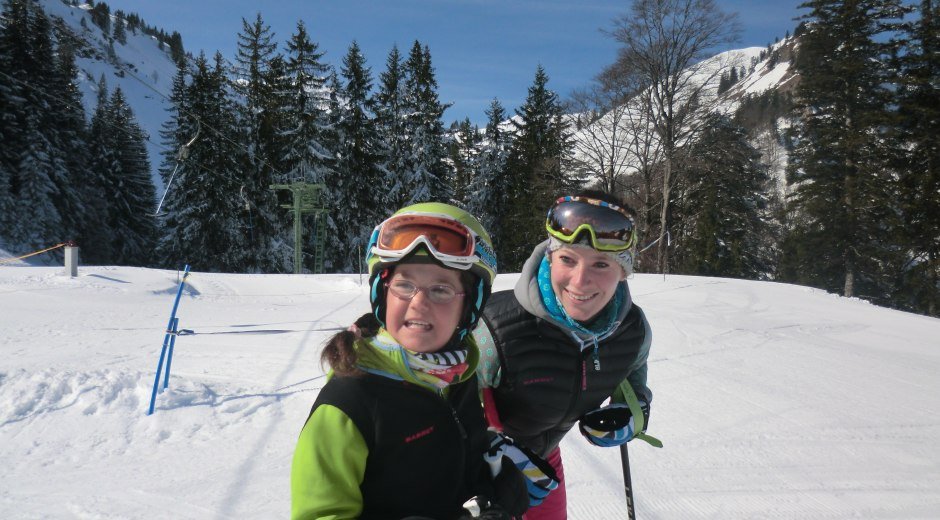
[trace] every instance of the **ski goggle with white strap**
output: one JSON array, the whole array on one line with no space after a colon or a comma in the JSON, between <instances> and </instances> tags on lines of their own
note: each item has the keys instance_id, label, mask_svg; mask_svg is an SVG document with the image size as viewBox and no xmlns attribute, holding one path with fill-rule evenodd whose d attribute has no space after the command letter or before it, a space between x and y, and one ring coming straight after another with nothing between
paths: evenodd
<instances>
[{"instance_id":1,"label":"ski goggle with white strap","mask_svg":"<svg viewBox=\"0 0 940 520\"><path fill-rule=\"evenodd\" d=\"M444 265L455 269L468 270L479 261L495 273L495 258L486 251L485 245L469 227L447 215L422 214L404 214L392 216L374 229L370 243L369 254L378 256L385 261L395 261L403 258L412 252L420 245L425 246L429 253Z\"/></svg>"},{"instance_id":2,"label":"ski goggle with white strap","mask_svg":"<svg viewBox=\"0 0 940 520\"><path fill-rule=\"evenodd\" d=\"M588 233L593 248L600 251L622 251L634 247L637 242L634 218L626 209L604 201L587 197L567 196L558 199L549 211L546 220L546 229L550 235L566 243L574 243L582 233Z\"/></svg>"}]
</instances>

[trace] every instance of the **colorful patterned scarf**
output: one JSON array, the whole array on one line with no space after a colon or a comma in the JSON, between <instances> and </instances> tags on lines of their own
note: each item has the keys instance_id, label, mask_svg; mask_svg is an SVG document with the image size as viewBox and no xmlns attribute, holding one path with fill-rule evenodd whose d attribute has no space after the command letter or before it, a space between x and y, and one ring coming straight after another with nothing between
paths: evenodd
<instances>
[{"instance_id":1,"label":"colorful patterned scarf","mask_svg":"<svg viewBox=\"0 0 940 520\"><path fill-rule=\"evenodd\" d=\"M432 385L438 389L442 389L458 381L463 374L468 370L469 366L467 362L467 348L436 352L422 353L411 352L407 349L403 349L407 356L407 362L417 378Z\"/></svg>"}]
</instances>

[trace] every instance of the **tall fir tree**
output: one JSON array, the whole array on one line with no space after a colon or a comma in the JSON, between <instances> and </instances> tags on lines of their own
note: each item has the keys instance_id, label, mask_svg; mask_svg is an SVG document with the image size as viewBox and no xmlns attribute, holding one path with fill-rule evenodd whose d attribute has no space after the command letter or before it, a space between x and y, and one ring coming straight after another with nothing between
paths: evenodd
<instances>
[{"instance_id":1,"label":"tall fir tree","mask_svg":"<svg viewBox=\"0 0 940 520\"><path fill-rule=\"evenodd\" d=\"M940 4L935 0L921 0L919 7L919 16L905 26L906 47L900 56L901 85L899 91L899 131L897 148L900 152L900 195L903 224L899 229L904 239L906 253L897 300L900 306L933 316L940 316L940 214L940 90Z\"/></svg>"},{"instance_id":2,"label":"tall fir tree","mask_svg":"<svg viewBox=\"0 0 940 520\"><path fill-rule=\"evenodd\" d=\"M482 139L476 126L472 125L469 118L465 119L451 128L452 137L449 141L449 151L450 161L453 166L452 196L452 203L463 208L467 208L470 202L474 181L478 174L479 159L478 155Z\"/></svg>"},{"instance_id":3,"label":"tall fir tree","mask_svg":"<svg viewBox=\"0 0 940 520\"><path fill-rule=\"evenodd\" d=\"M187 163L189 148L185 146L196 141L202 132L201 124L189 113L188 85L187 81L190 76L188 63L177 63L177 70L172 83L167 117L161 127L160 133L163 150L161 164L158 170L163 184L163 191L158 200L158 210L156 215L159 223L158 262L162 267L182 269L183 265L178 263L183 255L179 247L175 234L180 228L179 220L181 207L175 206L169 201L176 198L175 193L171 198L171 192L182 188L180 184L182 175L180 169L190 167ZM205 138L211 134L207 127Z\"/></svg>"},{"instance_id":4,"label":"tall fir tree","mask_svg":"<svg viewBox=\"0 0 940 520\"><path fill-rule=\"evenodd\" d=\"M384 181L385 205L391 208L403 207L410 197L409 187L406 181L406 174L409 168L409 155L410 145L406 117L407 109L405 99L405 74L401 57L397 46L393 46L386 59L386 70L380 74L378 91L375 95L376 123L380 140L384 145L382 166Z\"/></svg>"},{"instance_id":5,"label":"tall fir tree","mask_svg":"<svg viewBox=\"0 0 940 520\"><path fill-rule=\"evenodd\" d=\"M17 171L19 152L22 148L26 109L26 99L23 92L26 75L23 43L27 42L29 10L26 0L3 0L0 16L4 21L0 26L0 139L4 143L0 148L0 240L9 241L8 247L13 247L13 228L18 219L15 201L19 191L19 177Z\"/></svg>"},{"instance_id":6,"label":"tall fir tree","mask_svg":"<svg viewBox=\"0 0 940 520\"><path fill-rule=\"evenodd\" d=\"M155 201L155 189L151 176L150 164L145 144L146 135L139 125L121 89L117 87L112 95L107 108L107 116L112 135L108 142L112 145L117 177L109 180L112 186L107 200L109 226L113 232L112 249L115 255L114 262L121 265L135 265L144 266L153 264L157 233L156 224L152 213Z\"/></svg>"},{"instance_id":7,"label":"tall fir tree","mask_svg":"<svg viewBox=\"0 0 940 520\"><path fill-rule=\"evenodd\" d=\"M533 247L545 238L543 208L548 208L557 196L573 189L575 185L562 168L563 161L571 146L568 126L563 117L562 107L557 94L546 86L549 79L544 69L539 65L523 106L516 110L516 117L512 121L516 133L507 160L507 170L512 173L505 187L508 198L506 215L500 228L498 257L505 270L518 271L528 257Z\"/></svg>"},{"instance_id":8,"label":"tall fir tree","mask_svg":"<svg viewBox=\"0 0 940 520\"><path fill-rule=\"evenodd\" d=\"M249 201L250 209L241 213L242 227L250 228L244 266L240 268L252 272L278 270L278 260L284 257L276 251L281 232L276 201L269 187L273 184L279 172L274 165L278 163L283 149L277 125L282 112L276 104L278 100L274 87L278 82L272 72L271 62L278 56L271 29L258 14L253 22L242 19L242 31L237 36L237 55L234 80L231 85L240 98L238 106L238 125L241 135L238 141L245 145L240 154L241 170L236 194L241 193Z\"/></svg>"},{"instance_id":9,"label":"tall fir tree","mask_svg":"<svg viewBox=\"0 0 940 520\"><path fill-rule=\"evenodd\" d=\"M478 218L491 235L495 248L499 250L503 220L508 208L508 192L506 188L510 183L509 172L506 166L511 137L502 127L507 118L505 110L497 99L493 99L485 113L488 119L478 157L476 173L471 182L467 210Z\"/></svg>"},{"instance_id":10,"label":"tall fir tree","mask_svg":"<svg viewBox=\"0 0 940 520\"><path fill-rule=\"evenodd\" d=\"M112 36L114 40L123 45L127 44L126 24L123 11L117 10L115 13L115 18L113 28Z\"/></svg>"},{"instance_id":11,"label":"tall fir tree","mask_svg":"<svg viewBox=\"0 0 940 520\"><path fill-rule=\"evenodd\" d=\"M103 75L97 85L96 107L92 114L89 131L89 175L85 183L89 192L94 194L86 206L89 216L97 219L93 227L87 227L80 243L83 260L88 263L109 265L115 263L114 239L116 232L112 225L112 220L109 216L112 210L110 203L119 196L116 192L120 177L113 144L114 130L109 119L108 107L109 91Z\"/></svg>"},{"instance_id":12,"label":"tall fir tree","mask_svg":"<svg viewBox=\"0 0 940 520\"><path fill-rule=\"evenodd\" d=\"M693 145L688 156L693 158L686 168L686 181L676 214L683 223L684 235L676 238L680 246L677 250L675 259L682 273L688 274L753 279L766 279L772 272L773 232L767 216L769 179L765 166L760 163L760 153L749 143L746 131L723 116L713 115L705 123L701 136Z\"/></svg>"},{"instance_id":13,"label":"tall fir tree","mask_svg":"<svg viewBox=\"0 0 940 520\"><path fill-rule=\"evenodd\" d=\"M443 113L448 106L440 103L437 92L438 85L434 75L429 48L416 40L404 65L405 79L406 132L408 136L409 150L404 180L409 196L403 203L408 204L436 200L451 200L450 168L446 161L447 153L444 138Z\"/></svg>"},{"instance_id":14,"label":"tall fir tree","mask_svg":"<svg viewBox=\"0 0 940 520\"><path fill-rule=\"evenodd\" d=\"M329 95L325 87L329 76L330 67L322 61L324 53L320 51L317 44L311 41L303 21L297 23L297 29L287 44L287 70L289 90L286 124L280 131L284 148L282 160L285 166L284 172L288 178L278 180L282 182L302 180L307 182L322 183L329 175L334 159L331 147L335 140L332 136L327 114Z\"/></svg>"},{"instance_id":15,"label":"tall fir tree","mask_svg":"<svg viewBox=\"0 0 940 520\"><path fill-rule=\"evenodd\" d=\"M331 68L322 61L324 54L316 43L312 41L303 22L298 22L296 31L287 43L287 58L286 65L289 93L285 103L286 115L282 124L281 139L284 151L280 168L286 178L279 182L290 182L303 181L311 183L324 184L331 175L335 165L335 130L330 120L330 94L327 83L331 75ZM316 243L316 215L303 216L303 229L307 232L301 245L304 251L312 251L325 245ZM282 236L290 232L291 226L282 226Z\"/></svg>"},{"instance_id":16,"label":"tall fir tree","mask_svg":"<svg viewBox=\"0 0 940 520\"><path fill-rule=\"evenodd\" d=\"M330 187L330 203L329 236L334 237L327 244L332 269L339 272L346 272L358 270L374 224L387 216L389 208L385 207L385 177L381 165L383 149L375 122L375 108L372 96L372 76L358 45L354 40L344 58L341 70L342 84L333 89L336 94L336 108L330 112L337 115L335 123L338 137L336 153L338 159Z\"/></svg>"},{"instance_id":17,"label":"tall fir tree","mask_svg":"<svg viewBox=\"0 0 940 520\"><path fill-rule=\"evenodd\" d=\"M49 115L60 94L53 89L61 83L56 81L55 52L49 21L39 6L28 2L14 1L4 7L5 23L0 50L4 54L5 68L1 71L7 79L3 105L10 112L4 114L4 122L11 126L4 131L9 140L4 142L3 160L7 178L9 198L8 204L12 203L5 233L11 243L25 249L38 248L64 239L68 234L63 225L57 194L68 178L67 165L59 148L60 140L55 121L50 121Z\"/></svg>"},{"instance_id":18,"label":"tall fir tree","mask_svg":"<svg viewBox=\"0 0 940 520\"><path fill-rule=\"evenodd\" d=\"M890 98L889 71L885 65L891 53L890 41L884 41L883 35L894 30L903 10L899 0L867 0L855 1L813 0L800 6L811 9L794 65L802 78L797 93L803 116L794 131L795 145L788 171L788 181L793 184L792 201L797 224L786 239L781 273L785 279L838 291L847 296L861 296L878 300L891 292L887 286L890 260L895 254L891 243L897 204L893 177L889 172L883 144Z\"/></svg>"},{"instance_id":19,"label":"tall fir tree","mask_svg":"<svg viewBox=\"0 0 940 520\"><path fill-rule=\"evenodd\" d=\"M219 272L240 272L248 262L245 257L251 231L243 216L243 202L240 196L242 164L239 160L234 102L229 94L224 59L217 53L211 66L203 53L194 60L191 75L192 79L183 92L177 108L180 128L172 133L179 139L173 149L177 150L195 135L199 136L191 145L166 196L164 204L164 232L160 242L161 256L165 264L172 266L192 265L195 269Z\"/></svg>"},{"instance_id":20,"label":"tall fir tree","mask_svg":"<svg viewBox=\"0 0 940 520\"><path fill-rule=\"evenodd\" d=\"M50 98L50 106L45 112L45 127L54 129L57 150L65 165L64 174L56 180L57 191L55 197L57 207L61 216L65 235L82 247L84 236L97 233L101 218L90 207L96 194L87 183L92 174L89 170L88 137L86 119L81 93L76 82L78 72L71 43L60 37L57 50L53 80L47 87L58 95Z\"/></svg>"}]
</instances>

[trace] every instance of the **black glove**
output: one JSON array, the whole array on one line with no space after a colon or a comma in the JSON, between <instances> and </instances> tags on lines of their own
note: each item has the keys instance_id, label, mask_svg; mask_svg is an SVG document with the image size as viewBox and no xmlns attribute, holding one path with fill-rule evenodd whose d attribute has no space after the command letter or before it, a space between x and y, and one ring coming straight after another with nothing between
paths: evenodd
<instances>
[{"instance_id":1,"label":"black glove","mask_svg":"<svg viewBox=\"0 0 940 520\"><path fill-rule=\"evenodd\" d=\"M586 413L579 422L579 431L593 444L603 447L611 447L618 446L633 439L637 433L633 416L628 405L619 403L615 403ZM649 415L649 404L641 401L640 404L644 418L643 431L645 431Z\"/></svg>"},{"instance_id":2,"label":"black glove","mask_svg":"<svg viewBox=\"0 0 940 520\"><path fill-rule=\"evenodd\" d=\"M527 479L520 469L515 464L507 463L504 459L501 471L493 478L494 498L494 503L490 504L490 508L497 508L509 517L520 517L530 507L530 501L527 484ZM489 518L496 520L501 517L497 516L487 517L481 513L480 518Z\"/></svg>"}]
</instances>

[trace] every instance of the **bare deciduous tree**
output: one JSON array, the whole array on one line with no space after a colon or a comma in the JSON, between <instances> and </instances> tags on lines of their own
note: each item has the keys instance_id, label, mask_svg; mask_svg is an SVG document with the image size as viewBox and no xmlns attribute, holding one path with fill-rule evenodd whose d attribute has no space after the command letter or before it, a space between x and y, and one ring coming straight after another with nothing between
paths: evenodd
<instances>
[{"instance_id":1,"label":"bare deciduous tree","mask_svg":"<svg viewBox=\"0 0 940 520\"><path fill-rule=\"evenodd\" d=\"M740 30L736 15L723 12L714 0L634 0L628 13L616 18L610 36L621 44L616 61L602 73L608 85L638 85L643 93L640 97L662 151L662 187L660 213L660 243L657 256L658 270L667 271L668 257L663 238L668 228L671 190L675 185L680 173L675 169L678 152L693 139L703 115L711 112L722 67L704 60L726 45L736 42Z\"/></svg>"}]
</instances>

